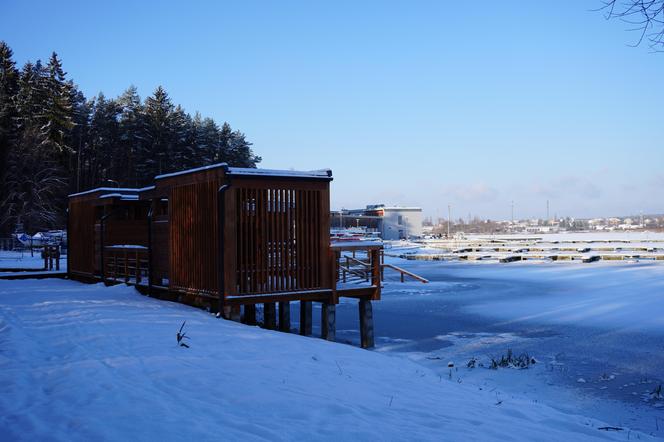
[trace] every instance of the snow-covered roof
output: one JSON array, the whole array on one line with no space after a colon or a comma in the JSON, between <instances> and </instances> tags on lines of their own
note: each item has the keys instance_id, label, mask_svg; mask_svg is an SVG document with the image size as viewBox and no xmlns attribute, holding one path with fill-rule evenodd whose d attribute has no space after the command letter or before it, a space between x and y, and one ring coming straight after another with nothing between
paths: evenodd
<instances>
[{"instance_id":1,"label":"snow-covered roof","mask_svg":"<svg viewBox=\"0 0 664 442\"><path fill-rule=\"evenodd\" d=\"M98 192L103 192L105 191L117 193L136 193L144 189L128 188L104 187L100 187L85 191L72 194L68 195L68 197L73 197Z\"/></svg>"},{"instance_id":2,"label":"snow-covered roof","mask_svg":"<svg viewBox=\"0 0 664 442\"><path fill-rule=\"evenodd\" d=\"M193 173L221 168L225 169L227 174L233 176L265 176L282 177L313 178L330 179L332 175L331 169L325 169L309 171L282 170L274 169L243 168L237 167L228 167L228 163L219 163L211 165L156 176L155 180Z\"/></svg>"},{"instance_id":3,"label":"snow-covered roof","mask_svg":"<svg viewBox=\"0 0 664 442\"><path fill-rule=\"evenodd\" d=\"M100 194L99 199L108 198L119 198L122 200L137 200L139 199L138 195L131 195L119 193L110 193L108 194L101 195Z\"/></svg>"},{"instance_id":4,"label":"snow-covered roof","mask_svg":"<svg viewBox=\"0 0 664 442\"><path fill-rule=\"evenodd\" d=\"M155 177L155 180L157 180L177 176L192 173L208 170L211 170L219 168L226 168L228 167L227 163L218 163L211 165L180 171L166 174L162 174Z\"/></svg>"},{"instance_id":5,"label":"snow-covered roof","mask_svg":"<svg viewBox=\"0 0 664 442\"><path fill-rule=\"evenodd\" d=\"M418 207L411 207L391 206L386 206L384 207L380 207L376 209L380 209L385 210L404 211L422 211L422 208Z\"/></svg>"},{"instance_id":6,"label":"snow-covered roof","mask_svg":"<svg viewBox=\"0 0 664 442\"><path fill-rule=\"evenodd\" d=\"M244 175L268 176L291 177L329 178L333 175L331 169L324 169L309 171L282 170L270 169L243 168L232 167L228 169L228 175Z\"/></svg>"}]
</instances>

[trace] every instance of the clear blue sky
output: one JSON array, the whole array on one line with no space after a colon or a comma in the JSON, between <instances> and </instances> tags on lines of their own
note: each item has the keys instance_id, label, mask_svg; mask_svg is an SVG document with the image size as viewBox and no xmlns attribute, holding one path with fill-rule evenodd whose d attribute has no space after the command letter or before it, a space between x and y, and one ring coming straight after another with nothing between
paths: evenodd
<instances>
[{"instance_id":1,"label":"clear blue sky","mask_svg":"<svg viewBox=\"0 0 664 442\"><path fill-rule=\"evenodd\" d=\"M116 96L133 83L143 98L162 84L176 103L244 131L264 160L261 167L306 169L331 168L334 173L332 204L336 209L379 202L422 206L427 214L445 216L451 203L454 217L472 215L508 219L513 199L516 217L545 216L546 199L550 199L551 214L587 217L663 211L664 155L662 115L664 54L651 54L647 47L628 47L638 37L625 31L625 23L605 21L599 13L589 11L599 5L599 0L538 1L268 2L241 1L236 3L167 1L60 2L3 0L0 35L13 48L19 64L58 52L66 69L88 97L102 91L108 96Z\"/></svg>"}]
</instances>

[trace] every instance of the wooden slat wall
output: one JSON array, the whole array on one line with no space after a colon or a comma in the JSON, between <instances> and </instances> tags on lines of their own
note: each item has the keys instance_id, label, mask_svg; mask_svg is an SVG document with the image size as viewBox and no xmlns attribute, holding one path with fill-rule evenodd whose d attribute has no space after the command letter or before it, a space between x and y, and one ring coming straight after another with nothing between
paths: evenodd
<instances>
[{"instance_id":1,"label":"wooden slat wall","mask_svg":"<svg viewBox=\"0 0 664 442\"><path fill-rule=\"evenodd\" d=\"M94 267L94 236L95 221L94 214L94 208L89 201L70 201L69 208L69 229L68 233L70 250L68 252L70 255L69 259L70 271L88 274L92 274Z\"/></svg>"},{"instance_id":2,"label":"wooden slat wall","mask_svg":"<svg viewBox=\"0 0 664 442\"><path fill-rule=\"evenodd\" d=\"M147 246L147 222L145 219L133 220L117 220L110 217L105 223L105 233L104 238L105 246L116 245L138 245Z\"/></svg>"},{"instance_id":3,"label":"wooden slat wall","mask_svg":"<svg viewBox=\"0 0 664 442\"><path fill-rule=\"evenodd\" d=\"M265 187L233 186L235 204L236 252L236 295L288 292L323 288L330 286L326 270L329 245L329 201L325 200L329 195L326 189L299 188L296 184L289 186L271 186L267 182Z\"/></svg>"},{"instance_id":4,"label":"wooden slat wall","mask_svg":"<svg viewBox=\"0 0 664 442\"><path fill-rule=\"evenodd\" d=\"M219 180L212 180L172 187L169 199L170 262L170 270L169 274L170 288L182 291L206 295L217 296L218 281L217 240L217 206L216 202Z\"/></svg>"},{"instance_id":5,"label":"wooden slat wall","mask_svg":"<svg viewBox=\"0 0 664 442\"><path fill-rule=\"evenodd\" d=\"M152 266L153 274L153 283L157 285L162 285L164 280L169 278L169 221L167 216L156 216L152 223L152 256L153 262Z\"/></svg>"},{"instance_id":6,"label":"wooden slat wall","mask_svg":"<svg viewBox=\"0 0 664 442\"><path fill-rule=\"evenodd\" d=\"M104 247L115 245L138 245L147 246L147 221L143 220L137 220L115 219L112 216L104 222ZM92 263L93 272L100 275L99 263L100 265L100 231L101 227L99 219L96 219L94 226L94 243L93 247L94 259Z\"/></svg>"}]
</instances>

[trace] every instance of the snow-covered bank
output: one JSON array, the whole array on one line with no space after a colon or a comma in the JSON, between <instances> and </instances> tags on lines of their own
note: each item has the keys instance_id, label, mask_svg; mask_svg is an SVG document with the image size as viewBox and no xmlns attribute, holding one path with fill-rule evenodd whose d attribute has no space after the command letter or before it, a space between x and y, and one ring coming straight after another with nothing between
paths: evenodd
<instances>
[{"instance_id":1,"label":"snow-covered bank","mask_svg":"<svg viewBox=\"0 0 664 442\"><path fill-rule=\"evenodd\" d=\"M646 263L536 264L530 263L492 264L414 261L387 258L387 261L430 279L429 285L411 281L400 283L398 275L387 273L381 301L374 306L378 351L406 356L448 377L447 361L454 361L459 368L451 376L465 383L492 389L502 396L515 393L569 412L581 410L598 419L664 437L661 411L664 407L664 399L652 395L664 381L664 354L661 350L664 336L664 324L661 313L664 309L664 264L650 262ZM503 356L509 348L518 353L525 352L537 358L539 363L527 370L488 370L489 358ZM356 305L343 305L337 310L338 338L357 342ZM486 368L467 369L465 364L472 358L477 358Z\"/></svg>"},{"instance_id":2,"label":"snow-covered bank","mask_svg":"<svg viewBox=\"0 0 664 442\"><path fill-rule=\"evenodd\" d=\"M63 280L0 281L0 440L290 440L294 439L375 440L627 440L627 432L610 432L597 429L607 424L578 415L571 415L518 396L496 399L495 393L450 381L421 366L405 359L315 339L268 331L216 319L205 312L185 306L143 297L127 286L91 286ZM174 334L185 319L190 348L177 347ZM647 435L631 433L631 438L647 439Z\"/></svg>"}]
</instances>

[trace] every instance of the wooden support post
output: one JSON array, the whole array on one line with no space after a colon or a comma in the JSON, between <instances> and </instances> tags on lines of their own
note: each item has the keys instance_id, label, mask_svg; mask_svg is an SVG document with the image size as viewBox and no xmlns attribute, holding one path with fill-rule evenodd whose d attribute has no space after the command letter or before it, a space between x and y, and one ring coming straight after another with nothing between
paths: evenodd
<instances>
[{"instance_id":1,"label":"wooden support post","mask_svg":"<svg viewBox=\"0 0 664 442\"><path fill-rule=\"evenodd\" d=\"M125 283L128 283L129 281L128 260L128 254L126 249L125 249L123 254L124 256L124 277Z\"/></svg>"},{"instance_id":2,"label":"wooden support post","mask_svg":"<svg viewBox=\"0 0 664 442\"><path fill-rule=\"evenodd\" d=\"M240 322L241 320L241 309L239 305L237 306L231 306L230 309L229 319L235 322Z\"/></svg>"},{"instance_id":3,"label":"wooden support post","mask_svg":"<svg viewBox=\"0 0 664 442\"><path fill-rule=\"evenodd\" d=\"M347 281L346 276L346 272L345 268L342 272L343 276L343 283L346 283ZM346 258L346 268L349 268L349 263L347 255Z\"/></svg>"},{"instance_id":4,"label":"wooden support post","mask_svg":"<svg viewBox=\"0 0 664 442\"><path fill-rule=\"evenodd\" d=\"M290 302L279 302L279 330L283 332L290 332L291 321L290 318Z\"/></svg>"},{"instance_id":5,"label":"wooden support post","mask_svg":"<svg viewBox=\"0 0 664 442\"><path fill-rule=\"evenodd\" d=\"M244 315L243 322L248 325L256 325L256 306L253 304L246 304L248 305L244 305Z\"/></svg>"},{"instance_id":6,"label":"wooden support post","mask_svg":"<svg viewBox=\"0 0 664 442\"><path fill-rule=\"evenodd\" d=\"M272 329L273 330L277 328L276 317L276 307L275 303L264 303L264 327L268 329Z\"/></svg>"},{"instance_id":7,"label":"wooden support post","mask_svg":"<svg viewBox=\"0 0 664 442\"><path fill-rule=\"evenodd\" d=\"M361 337L361 348L370 348L374 347L374 331L372 307L371 301L367 299L360 299L359 304L360 331Z\"/></svg>"},{"instance_id":8,"label":"wooden support post","mask_svg":"<svg viewBox=\"0 0 664 442\"><path fill-rule=\"evenodd\" d=\"M321 329L321 337L329 341L335 341L336 335L336 305L329 303L323 303L322 306Z\"/></svg>"},{"instance_id":9,"label":"wooden support post","mask_svg":"<svg viewBox=\"0 0 664 442\"><path fill-rule=\"evenodd\" d=\"M371 299L374 300L380 300L381 294L381 271L382 267L380 264L380 250L372 250L370 254L371 274L371 284L376 287L373 295Z\"/></svg>"},{"instance_id":10,"label":"wooden support post","mask_svg":"<svg viewBox=\"0 0 664 442\"><path fill-rule=\"evenodd\" d=\"M300 335L307 336L312 334L312 301L300 301Z\"/></svg>"},{"instance_id":11,"label":"wooden support post","mask_svg":"<svg viewBox=\"0 0 664 442\"><path fill-rule=\"evenodd\" d=\"M135 256L135 277L136 283L137 285L141 283L141 270L138 251L136 251Z\"/></svg>"}]
</instances>

